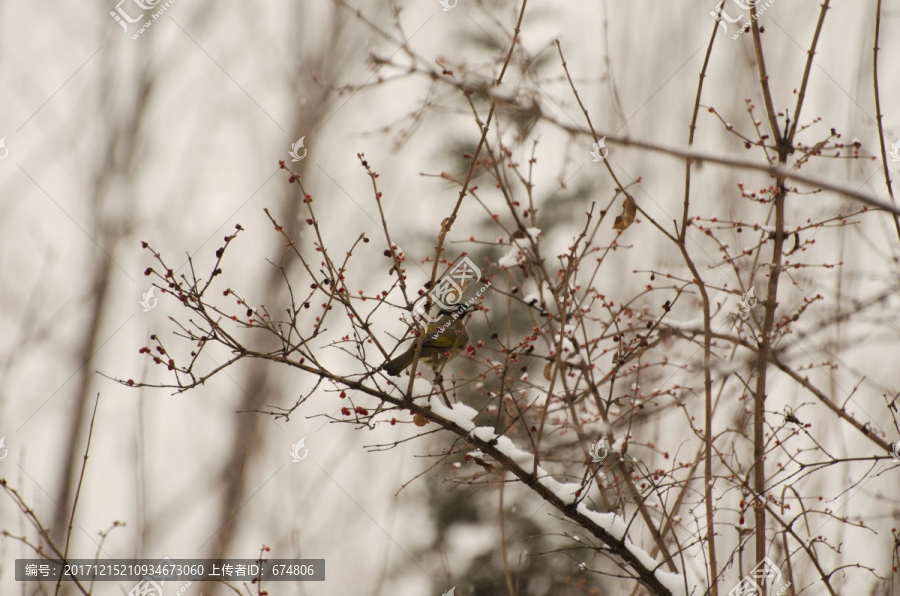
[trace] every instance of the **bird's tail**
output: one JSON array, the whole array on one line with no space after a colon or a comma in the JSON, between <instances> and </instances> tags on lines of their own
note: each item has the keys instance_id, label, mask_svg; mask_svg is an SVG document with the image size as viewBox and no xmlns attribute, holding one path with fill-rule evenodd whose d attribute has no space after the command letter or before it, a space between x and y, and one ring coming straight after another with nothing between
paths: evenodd
<instances>
[{"instance_id":1,"label":"bird's tail","mask_svg":"<svg viewBox=\"0 0 900 596\"><path fill-rule=\"evenodd\" d=\"M381 368L385 370L390 375L395 376L399 376L402 371L411 364L415 353L414 349L410 349L393 359L383 364Z\"/></svg>"}]
</instances>

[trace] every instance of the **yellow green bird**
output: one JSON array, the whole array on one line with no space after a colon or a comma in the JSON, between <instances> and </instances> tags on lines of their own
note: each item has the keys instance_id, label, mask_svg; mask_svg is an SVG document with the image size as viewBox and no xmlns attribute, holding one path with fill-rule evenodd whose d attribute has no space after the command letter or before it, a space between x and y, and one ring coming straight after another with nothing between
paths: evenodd
<instances>
[{"instance_id":1,"label":"yellow green bird","mask_svg":"<svg viewBox=\"0 0 900 596\"><path fill-rule=\"evenodd\" d=\"M445 314L434 322L428 325L424 333L425 337L420 351L419 362L426 364L436 372L444 363L453 358L466 349L469 339L464 320L466 315L457 313L455 320L452 314ZM408 349L398 356L383 364L381 368L393 376L399 376L401 372L411 364L415 355L418 338L416 338Z\"/></svg>"}]
</instances>

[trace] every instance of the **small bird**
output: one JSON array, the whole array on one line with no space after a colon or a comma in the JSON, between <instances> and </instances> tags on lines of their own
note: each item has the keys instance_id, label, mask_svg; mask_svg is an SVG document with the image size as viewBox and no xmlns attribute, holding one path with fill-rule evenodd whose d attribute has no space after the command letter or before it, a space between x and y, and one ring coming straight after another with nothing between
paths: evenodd
<instances>
[{"instance_id":1,"label":"small bird","mask_svg":"<svg viewBox=\"0 0 900 596\"><path fill-rule=\"evenodd\" d=\"M428 325L424 333L425 337L420 352L419 361L428 365L436 372L444 363L453 358L466 349L469 339L465 324L465 318L468 312L457 313L455 320L453 314L445 312L439 319ZM392 376L399 376L401 372L411 364L414 358L418 339L415 339L410 347L403 353L382 365L382 369Z\"/></svg>"}]
</instances>

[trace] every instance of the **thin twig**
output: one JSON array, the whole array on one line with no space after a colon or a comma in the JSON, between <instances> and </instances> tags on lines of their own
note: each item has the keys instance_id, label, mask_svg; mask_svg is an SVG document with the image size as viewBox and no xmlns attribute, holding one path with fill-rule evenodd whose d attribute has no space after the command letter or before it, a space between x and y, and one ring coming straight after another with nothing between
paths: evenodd
<instances>
[{"instance_id":1,"label":"thin twig","mask_svg":"<svg viewBox=\"0 0 900 596\"><path fill-rule=\"evenodd\" d=\"M63 555L62 565L65 566L68 561L68 556L72 532L80 493L83 483L93 431L95 421L98 407L100 394L98 393L95 399L95 403L91 418L88 436L83 457L83 461L69 519L65 545ZM56 585L55 594L58 595L61 588L63 577L61 572Z\"/></svg>"},{"instance_id":2,"label":"thin twig","mask_svg":"<svg viewBox=\"0 0 900 596\"><path fill-rule=\"evenodd\" d=\"M873 74L874 96L876 111L876 119L879 136L879 145L885 182L892 204L896 207L896 202L889 170L887 159L885 140L883 125L883 114L881 110L879 81L878 76L878 55L880 35L881 17L881 0L877 0L876 7L875 27L873 53ZM900 217L896 213L892 213L898 238L900 241Z\"/></svg>"}]
</instances>

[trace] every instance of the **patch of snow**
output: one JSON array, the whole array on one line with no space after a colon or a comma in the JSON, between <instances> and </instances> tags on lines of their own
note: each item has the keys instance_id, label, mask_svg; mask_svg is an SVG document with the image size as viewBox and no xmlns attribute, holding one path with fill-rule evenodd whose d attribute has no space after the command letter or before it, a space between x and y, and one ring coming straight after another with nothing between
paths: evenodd
<instances>
[{"instance_id":1,"label":"patch of snow","mask_svg":"<svg viewBox=\"0 0 900 596\"><path fill-rule=\"evenodd\" d=\"M511 247L506 255L505 255L498 260L498 265L505 270L516 266L524 262L524 254L518 246Z\"/></svg>"},{"instance_id":2,"label":"patch of snow","mask_svg":"<svg viewBox=\"0 0 900 596\"><path fill-rule=\"evenodd\" d=\"M582 486L577 483L561 483L556 480L545 470L539 465L537 469L538 482L550 490L555 494L565 501L572 502L577 498L576 493ZM534 456L533 454L520 449L506 436L499 436L497 439L497 449L512 460L520 467L526 470L530 470L534 464Z\"/></svg>"},{"instance_id":3,"label":"patch of snow","mask_svg":"<svg viewBox=\"0 0 900 596\"><path fill-rule=\"evenodd\" d=\"M582 502L577 507L578 512L589 518L612 536L624 542L625 546L641 563L646 569L657 569L655 575L658 580L676 596L686 596L684 581L684 577L680 574L664 571L660 568L661 562L655 559L648 553L639 547L626 536L627 524L623 518L613 513L601 513L587 509L586 504Z\"/></svg>"},{"instance_id":4,"label":"patch of snow","mask_svg":"<svg viewBox=\"0 0 900 596\"><path fill-rule=\"evenodd\" d=\"M471 435L483 441L488 442L492 441L498 436L492 427L476 427L470 431L470 435Z\"/></svg>"},{"instance_id":5,"label":"patch of snow","mask_svg":"<svg viewBox=\"0 0 900 596\"><path fill-rule=\"evenodd\" d=\"M531 242L528 242L524 239L516 239L512 241L511 246L506 255L505 255L498 260L498 264L501 268L508 269L524 263L525 259L525 251L531 246ZM526 232L535 244L538 240L542 233L540 229L536 228L526 228Z\"/></svg>"},{"instance_id":6,"label":"patch of snow","mask_svg":"<svg viewBox=\"0 0 900 596\"><path fill-rule=\"evenodd\" d=\"M519 466L526 469L533 466L534 460L533 454L524 451L515 446L513 442L506 436L501 436L497 437L495 433L493 436L497 438L497 449L502 453L514 461Z\"/></svg>"},{"instance_id":7,"label":"patch of snow","mask_svg":"<svg viewBox=\"0 0 900 596\"><path fill-rule=\"evenodd\" d=\"M441 398L433 395L430 400L430 405L432 412L456 424L467 431L471 431L476 428L474 422L477 411L470 407L460 402L455 403L452 408L448 408L443 402Z\"/></svg>"}]
</instances>

